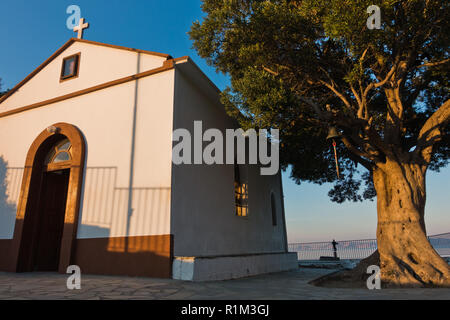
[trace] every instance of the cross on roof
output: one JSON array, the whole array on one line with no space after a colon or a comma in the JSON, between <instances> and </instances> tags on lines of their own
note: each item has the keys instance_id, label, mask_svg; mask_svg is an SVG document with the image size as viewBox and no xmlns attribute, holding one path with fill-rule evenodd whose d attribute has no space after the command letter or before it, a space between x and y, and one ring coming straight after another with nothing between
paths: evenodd
<instances>
[{"instance_id":1,"label":"cross on roof","mask_svg":"<svg viewBox=\"0 0 450 320\"><path fill-rule=\"evenodd\" d=\"M84 29L90 28L89 27L89 23L84 23L84 18L81 18L79 22L79 25L73 29L74 32L78 32L78 39L82 39L83 37L83 33Z\"/></svg>"}]
</instances>

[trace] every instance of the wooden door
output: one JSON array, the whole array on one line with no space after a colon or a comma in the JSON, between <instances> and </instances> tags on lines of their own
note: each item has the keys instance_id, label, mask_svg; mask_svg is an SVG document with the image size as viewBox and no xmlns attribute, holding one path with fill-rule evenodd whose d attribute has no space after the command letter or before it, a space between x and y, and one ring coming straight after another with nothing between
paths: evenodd
<instances>
[{"instance_id":1,"label":"wooden door","mask_svg":"<svg viewBox=\"0 0 450 320\"><path fill-rule=\"evenodd\" d=\"M37 246L34 268L35 271L57 271L58 269L62 236L63 232L66 207L68 186L70 170L61 170L53 172L45 172L43 179L39 210L39 226Z\"/></svg>"}]
</instances>

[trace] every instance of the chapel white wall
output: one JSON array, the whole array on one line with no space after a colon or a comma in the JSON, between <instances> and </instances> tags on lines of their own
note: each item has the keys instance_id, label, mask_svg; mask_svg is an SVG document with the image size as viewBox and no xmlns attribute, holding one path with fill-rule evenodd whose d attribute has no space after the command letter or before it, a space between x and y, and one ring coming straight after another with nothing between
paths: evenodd
<instances>
[{"instance_id":1,"label":"chapel white wall","mask_svg":"<svg viewBox=\"0 0 450 320\"><path fill-rule=\"evenodd\" d=\"M138 120L136 124L136 146L132 199L133 213L129 221L129 233L127 234L127 226L132 129L136 80L24 112L0 118L0 179L2 175L2 161L7 168L4 195L0 186L0 239L12 239L14 230L15 216L26 155L31 144L40 133L50 125L59 122L66 122L77 126L83 134L87 144L85 178L84 182L78 233L78 238L90 238L170 234L171 135L172 125L174 72L169 70L139 80L138 101ZM22 93L27 92L27 97L20 97L27 103L38 102L33 90L27 88L28 83L21 88ZM136 72L137 53L133 53L135 56L128 71L132 74ZM93 51L82 51L81 68ZM85 78L89 82L85 73L81 73L79 79ZM59 84L59 72L55 78ZM4 102L5 103L14 97L16 93Z\"/></svg>"}]
</instances>

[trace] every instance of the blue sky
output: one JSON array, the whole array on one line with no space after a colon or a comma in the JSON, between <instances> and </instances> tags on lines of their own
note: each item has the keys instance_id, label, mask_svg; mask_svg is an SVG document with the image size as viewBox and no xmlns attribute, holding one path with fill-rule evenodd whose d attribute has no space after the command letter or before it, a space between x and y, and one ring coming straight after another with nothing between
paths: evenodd
<instances>
[{"instance_id":1,"label":"blue sky","mask_svg":"<svg viewBox=\"0 0 450 320\"><path fill-rule=\"evenodd\" d=\"M177 1L129 0L96 0L76 1L54 0L43 1L15 0L3 0L0 12L0 76L3 80L3 89L11 88L25 77L75 34L66 28L67 15L66 10L68 6L74 4L81 7L82 15L91 26L85 33L84 39L171 54L175 57L189 55L221 90L229 83L227 77L217 73L197 56L186 33L194 20L201 20L203 15L199 0ZM330 185L303 184L299 187L289 178L289 173L283 173L286 214L289 241L327 241L335 238L339 240L370 238L374 238L376 229L376 202L352 203L339 205L331 202L327 195ZM427 179L427 193L426 221L429 234L450 232L450 212L447 202L449 195L450 168L446 168L438 174L429 172Z\"/></svg>"}]
</instances>

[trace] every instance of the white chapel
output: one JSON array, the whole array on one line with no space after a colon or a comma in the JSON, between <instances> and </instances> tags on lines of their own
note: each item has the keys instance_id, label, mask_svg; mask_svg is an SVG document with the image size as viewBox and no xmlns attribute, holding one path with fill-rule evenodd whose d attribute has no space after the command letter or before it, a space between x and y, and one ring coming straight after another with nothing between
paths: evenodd
<instances>
[{"instance_id":1,"label":"white chapel","mask_svg":"<svg viewBox=\"0 0 450 320\"><path fill-rule=\"evenodd\" d=\"M174 58L169 55L117 46L76 38L72 38L4 96L0 97L0 271L17 272L50 271L65 273L68 265L78 265L84 274L96 274L159 277L198 281L229 279L264 273L296 269L296 253L288 253L281 174L262 176L258 165L176 165L172 163L173 131L179 127L193 131L195 121L202 121L203 127L224 130L237 127L235 121L229 118L219 100L220 91L216 87L189 57Z\"/></svg>"}]
</instances>

